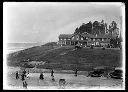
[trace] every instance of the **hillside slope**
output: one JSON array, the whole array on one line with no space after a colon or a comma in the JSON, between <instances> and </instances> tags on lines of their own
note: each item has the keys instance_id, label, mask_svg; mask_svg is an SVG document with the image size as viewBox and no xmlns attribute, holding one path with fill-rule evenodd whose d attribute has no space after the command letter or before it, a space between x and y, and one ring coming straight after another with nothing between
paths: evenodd
<instances>
[{"instance_id":1,"label":"hillside slope","mask_svg":"<svg viewBox=\"0 0 128 92\"><path fill-rule=\"evenodd\" d=\"M83 48L78 50L74 50L74 47L69 46L65 47L57 47L55 48L51 46L39 46L31 48L9 55L8 60L10 63L14 62L18 64L24 61L25 60L29 59L29 60L46 61L47 64L55 63L58 64L76 64L83 65L92 64L94 66L121 66L122 62L121 61L121 50L117 49L108 49L102 50L101 48L93 49L87 48Z\"/></svg>"}]
</instances>

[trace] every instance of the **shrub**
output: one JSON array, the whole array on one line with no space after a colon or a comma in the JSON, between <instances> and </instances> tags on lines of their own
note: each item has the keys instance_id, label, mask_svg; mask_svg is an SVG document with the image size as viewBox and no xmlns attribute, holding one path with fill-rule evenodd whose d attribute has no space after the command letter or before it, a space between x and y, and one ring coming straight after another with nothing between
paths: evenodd
<instances>
[{"instance_id":1,"label":"shrub","mask_svg":"<svg viewBox=\"0 0 128 92\"><path fill-rule=\"evenodd\" d=\"M95 46L91 45L90 49L93 49L94 47Z\"/></svg>"},{"instance_id":2,"label":"shrub","mask_svg":"<svg viewBox=\"0 0 128 92\"><path fill-rule=\"evenodd\" d=\"M31 64L25 63L24 62L23 67L28 68L34 68L36 66Z\"/></svg>"},{"instance_id":3,"label":"shrub","mask_svg":"<svg viewBox=\"0 0 128 92\"><path fill-rule=\"evenodd\" d=\"M103 47L102 50L105 50L105 47Z\"/></svg>"}]
</instances>

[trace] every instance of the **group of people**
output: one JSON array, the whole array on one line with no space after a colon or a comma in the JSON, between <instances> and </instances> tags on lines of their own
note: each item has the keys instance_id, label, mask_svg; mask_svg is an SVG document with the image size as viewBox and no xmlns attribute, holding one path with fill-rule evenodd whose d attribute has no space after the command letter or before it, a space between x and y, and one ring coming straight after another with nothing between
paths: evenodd
<instances>
[{"instance_id":1,"label":"group of people","mask_svg":"<svg viewBox=\"0 0 128 92\"><path fill-rule=\"evenodd\" d=\"M23 87L26 88L27 88L27 84L28 85L25 79L26 78L28 78L29 72L28 70L28 74L25 70L23 70L21 76L21 80L23 81ZM17 70L16 75L16 79L19 79L20 78L19 75L20 75Z\"/></svg>"},{"instance_id":2,"label":"group of people","mask_svg":"<svg viewBox=\"0 0 128 92\"><path fill-rule=\"evenodd\" d=\"M28 85L25 79L29 77L28 74L29 76L29 70L27 74L26 70L23 70L21 75L21 79L23 82L23 87L26 88L27 88L27 84ZM55 81L54 76L54 72L52 68L51 72L51 76L53 81ZM39 77L39 79L43 80L44 79L44 75L42 71ZM20 75L17 70L16 75L16 79L19 79L20 77Z\"/></svg>"},{"instance_id":3,"label":"group of people","mask_svg":"<svg viewBox=\"0 0 128 92\"><path fill-rule=\"evenodd\" d=\"M26 78L30 77L28 76L29 74L29 70L28 73L24 70L23 69L21 76L21 80L23 81L23 88L27 88L27 84L28 85L25 79ZM52 81L55 81L54 77L54 73L53 69L51 69L51 73ZM43 72L41 72L39 78L40 80L44 80L44 76ZM16 79L19 79L20 78L19 75L18 70L16 73ZM73 75L77 77L77 70L78 72L77 68L75 71L75 75Z\"/></svg>"},{"instance_id":4,"label":"group of people","mask_svg":"<svg viewBox=\"0 0 128 92\"><path fill-rule=\"evenodd\" d=\"M53 81L55 81L54 77L53 73L54 74L53 68L51 71L51 76ZM44 76L42 71L39 78L42 80L44 79Z\"/></svg>"}]
</instances>

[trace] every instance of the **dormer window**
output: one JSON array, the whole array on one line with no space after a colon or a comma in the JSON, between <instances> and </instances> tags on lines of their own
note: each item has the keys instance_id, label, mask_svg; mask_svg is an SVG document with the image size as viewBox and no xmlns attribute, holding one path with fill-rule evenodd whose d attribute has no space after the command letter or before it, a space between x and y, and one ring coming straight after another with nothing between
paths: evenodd
<instances>
[{"instance_id":1,"label":"dormer window","mask_svg":"<svg viewBox=\"0 0 128 92\"><path fill-rule=\"evenodd\" d=\"M78 35L76 39L79 40L79 36Z\"/></svg>"},{"instance_id":2,"label":"dormer window","mask_svg":"<svg viewBox=\"0 0 128 92\"><path fill-rule=\"evenodd\" d=\"M104 41L104 39L101 40Z\"/></svg>"},{"instance_id":3,"label":"dormer window","mask_svg":"<svg viewBox=\"0 0 128 92\"><path fill-rule=\"evenodd\" d=\"M88 39L88 41L91 41L91 39Z\"/></svg>"},{"instance_id":4,"label":"dormer window","mask_svg":"<svg viewBox=\"0 0 128 92\"><path fill-rule=\"evenodd\" d=\"M74 38L75 37L72 37L72 41Z\"/></svg>"}]
</instances>

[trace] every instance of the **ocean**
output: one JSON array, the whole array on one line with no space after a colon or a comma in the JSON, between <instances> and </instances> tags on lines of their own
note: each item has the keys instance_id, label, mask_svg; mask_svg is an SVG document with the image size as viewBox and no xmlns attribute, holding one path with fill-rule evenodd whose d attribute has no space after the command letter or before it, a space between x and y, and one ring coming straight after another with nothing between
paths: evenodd
<instances>
[{"instance_id":1,"label":"ocean","mask_svg":"<svg viewBox=\"0 0 128 92\"><path fill-rule=\"evenodd\" d=\"M36 46L39 46L44 44L42 43L9 43L8 42L7 47L6 51L7 49L7 54L8 54L18 51L22 50Z\"/></svg>"}]
</instances>

